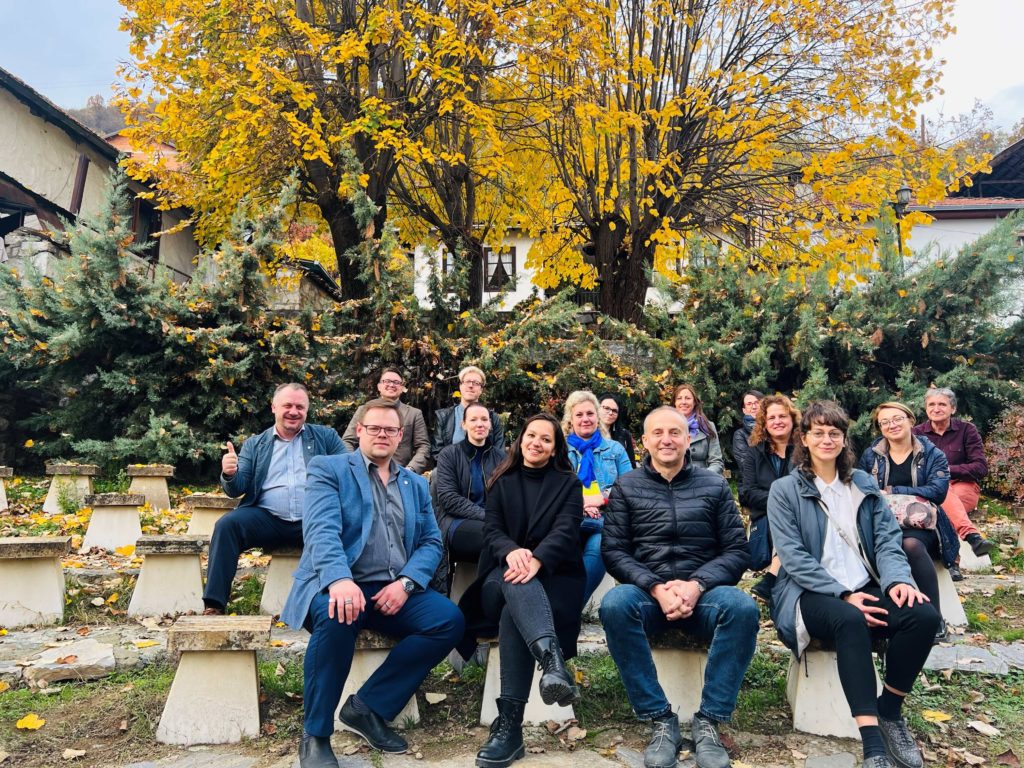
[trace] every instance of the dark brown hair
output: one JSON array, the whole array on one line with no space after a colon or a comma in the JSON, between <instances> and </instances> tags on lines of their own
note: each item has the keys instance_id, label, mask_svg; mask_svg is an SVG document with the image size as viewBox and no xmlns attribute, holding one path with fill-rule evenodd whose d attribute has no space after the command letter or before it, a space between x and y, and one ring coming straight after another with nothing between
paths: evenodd
<instances>
[{"instance_id":1,"label":"dark brown hair","mask_svg":"<svg viewBox=\"0 0 1024 768\"><path fill-rule=\"evenodd\" d=\"M772 405L781 405L787 410L793 422L793 426L789 441L790 445L796 445L799 441L801 414L789 398L784 395L778 394L764 397L760 400L757 414L755 418L755 423L749 439L750 446L757 445L766 440L766 427L767 409Z\"/></svg>"},{"instance_id":2,"label":"dark brown hair","mask_svg":"<svg viewBox=\"0 0 1024 768\"><path fill-rule=\"evenodd\" d=\"M549 463L555 471L565 472L574 476L576 473L569 458L566 439L561 429L560 423L555 416L547 412L541 412L528 417L506 457L495 469L487 483L487 491L491 489L501 476L509 472L517 471L524 466L522 447L523 438L530 424L536 421L545 421L551 425L554 431L554 450Z\"/></svg>"},{"instance_id":3,"label":"dark brown hair","mask_svg":"<svg viewBox=\"0 0 1024 768\"><path fill-rule=\"evenodd\" d=\"M842 451L837 457L836 464L838 476L843 483L849 483L856 464L856 458L849 444L848 433L850 423L848 415L840 405L833 401L812 401L803 412L799 427L805 440L813 426L833 427L842 431L844 438L844 446ZM795 466L808 478L815 477L809 452L801 440L796 444L793 461Z\"/></svg>"},{"instance_id":4,"label":"dark brown hair","mask_svg":"<svg viewBox=\"0 0 1024 768\"><path fill-rule=\"evenodd\" d=\"M694 386L688 383L680 383L674 388L670 405L674 408L676 399L681 392L685 390L690 392L694 400L694 415L696 418L698 429L709 437L717 437L716 431L704 414L701 400Z\"/></svg>"}]
</instances>

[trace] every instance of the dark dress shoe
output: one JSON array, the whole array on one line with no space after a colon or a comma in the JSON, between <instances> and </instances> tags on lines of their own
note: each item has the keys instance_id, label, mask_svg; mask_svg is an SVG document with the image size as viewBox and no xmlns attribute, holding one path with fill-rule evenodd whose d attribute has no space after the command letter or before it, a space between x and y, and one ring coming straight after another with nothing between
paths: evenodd
<instances>
[{"instance_id":1,"label":"dark dress shoe","mask_svg":"<svg viewBox=\"0 0 1024 768\"><path fill-rule=\"evenodd\" d=\"M961 571L958 564L955 564L948 566L948 571L952 580L955 582L963 581L964 579L963 573Z\"/></svg>"},{"instance_id":2,"label":"dark dress shoe","mask_svg":"<svg viewBox=\"0 0 1024 768\"><path fill-rule=\"evenodd\" d=\"M329 737L318 737L304 733L300 742L299 761L300 768L338 768L338 760L332 749Z\"/></svg>"},{"instance_id":3,"label":"dark dress shoe","mask_svg":"<svg viewBox=\"0 0 1024 768\"><path fill-rule=\"evenodd\" d=\"M382 752L395 753L405 753L408 749L408 742L391 728L383 718L371 711L364 714L357 712L353 704L353 697L349 696L339 714L339 719L345 726L365 739L371 747Z\"/></svg>"}]
</instances>

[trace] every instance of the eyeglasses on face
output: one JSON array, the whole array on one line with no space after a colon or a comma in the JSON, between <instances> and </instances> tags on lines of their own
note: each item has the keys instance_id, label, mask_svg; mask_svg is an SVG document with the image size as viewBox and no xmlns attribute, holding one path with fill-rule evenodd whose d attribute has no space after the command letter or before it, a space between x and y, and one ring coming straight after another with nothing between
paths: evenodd
<instances>
[{"instance_id":1,"label":"eyeglasses on face","mask_svg":"<svg viewBox=\"0 0 1024 768\"><path fill-rule=\"evenodd\" d=\"M399 379L381 379L380 383L385 386L399 387L403 385L403 381Z\"/></svg>"},{"instance_id":2,"label":"eyeglasses on face","mask_svg":"<svg viewBox=\"0 0 1024 768\"><path fill-rule=\"evenodd\" d=\"M843 432L836 430L823 431L813 430L808 433L809 438L817 442L821 442L827 439L833 442L841 442L844 436Z\"/></svg>"},{"instance_id":3,"label":"eyeglasses on face","mask_svg":"<svg viewBox=\"0 0 1024 768\"><path fill-rule=\"evenodd\" d=\"M602 405L601 407L604 412L616 414L619 413L619 409L615 407L611 407Z\"/></svg>"},{"instance_id":4,"label":"eyeglasses on face","mask_svg":"<svg viewBox=\"0 0 1024 768\"><path fill-rule=\"evenodd\" d=\"M476 380L464 380L459 383L464 387L483 387L483 382Z\"/></svg>"},{"instance_id":5,"label":"eyeglasses on face","mask_svg":"<svg viewBox=\"0 0 1024 768\"><path fill-rule=\"evenodd\" d=\"M901 415L878 421L878 425L881 429L885 429L891 426L895 426L901 424L907 420L906 415Z\"/></svg>"},{"instance_id":6,"label":"eyeglasses on face","mask_svg":"<svg viewBox=\"0 0 1024 768\"><path fill-rule=\"evenodd\" d=\"M397 436L402 429L398 427L367 424L362 424L364 430L371 436L377 436L382 433L390 438Z\"/></svg>"}]
</instances>

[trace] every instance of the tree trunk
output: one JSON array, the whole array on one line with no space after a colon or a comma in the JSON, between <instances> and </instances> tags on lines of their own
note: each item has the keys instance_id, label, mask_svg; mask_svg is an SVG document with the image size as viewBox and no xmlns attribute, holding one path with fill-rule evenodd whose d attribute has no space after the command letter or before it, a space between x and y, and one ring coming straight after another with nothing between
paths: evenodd
<instances>
[{"instance_id":1,"label":"tree trunk","mask_svg":"<svg viewBox=\"0 0 1024 768\"><path fill-rule=\"evenodd\" d=\"M484 268L483 245L477 238L468 238L463 241L466 257L469 263L468 286L468 295L460 297L460 311L480 308L482 303L484 284Z\"/></svg>"},{"instance_id":2,"label":"tree trunk","mask_svg":"<svg viewBox=\"0 0 1024 768\"><path fill-rule=\"evenodd\" d=\"M647 256L644 248L635 244L631 249L624 246L624 236L626 232L626 222L619 220L603 220L597 231L592 233L599 284L599 310L616 319L636 323L641 319L648 285L645 267Z\"/></svg>"},{"instance_id":3,"label":"tree trunk","mask_svg":"<svg viewBox=\"0 0 1024 768\"><path fill-rule=\"evenodd\" d=\"M357 247L364 239L351 210L351 205L346 201L337 199L328 203L321 201L320 210L329 226L337 259L339 275L339 283L344 300L364 298L369 295L368 286L359 278L360 264L345 255L350 248Z\"/></svg>"}]
</instances>

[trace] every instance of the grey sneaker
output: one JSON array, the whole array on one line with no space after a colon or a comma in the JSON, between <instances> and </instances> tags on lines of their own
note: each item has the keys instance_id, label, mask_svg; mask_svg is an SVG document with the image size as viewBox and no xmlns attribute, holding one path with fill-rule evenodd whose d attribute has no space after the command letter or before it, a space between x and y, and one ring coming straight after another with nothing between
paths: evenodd
<instances>
[{"instance_id":1,"label":"grey sneaker","mask_svg":"<svg viewBox=\"0 0 1024 768\"><path fill-rule=\"evenodd\" d=\"M682 745L682 738L680 733L678 717L673 713L666 716L652 720L652 732L650 741L644 753L644 768L674 768L677 763L677 757Z\"/></svg>"},{"instance_id":2,"label":"grey sneaker","mask_svg":"<svg viewBox=\"0 0 1024 768\"><path fill-rule=\"evenodd\" d=\"M895 768L894 764L888 756L873 756L864 760L862 764L862 768Z\"/></svg>"},{"instance_id":3,"label":"grey sneaker","mask_svg":"<svg viewBox=\"0 0 1024 768\"><path fill-rule=\"evenodd\" d=\"M891 720L879 718L878 723L889 756L898 768L923 768L923 758L914 738L907 726L905 719Z\"/></svg>"},{"instance_id":4,"label":"grey sneaker","mask_svg":"<svg viewBox=\"0 0 1024 768\"><path fill-rule=\"evenodd\" d=\"M695 755L698 768L730 768L731 764L727 751L721 742L717 723L695 714L692 721L692 736L695 747Z\"/></svg>"}]
</instances>

